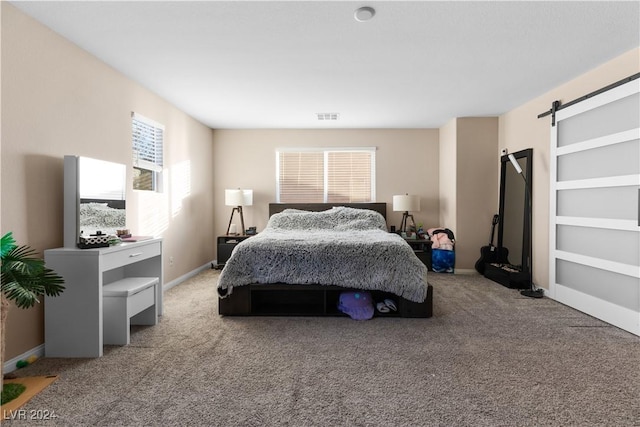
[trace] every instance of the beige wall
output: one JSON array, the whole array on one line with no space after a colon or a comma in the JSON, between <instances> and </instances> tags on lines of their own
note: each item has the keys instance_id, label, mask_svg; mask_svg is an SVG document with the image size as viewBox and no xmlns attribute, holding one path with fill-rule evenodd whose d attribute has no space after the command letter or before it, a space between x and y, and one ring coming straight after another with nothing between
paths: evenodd
<instances>
[{"instance_id":1,"label":"beige wall","mask_svg":"<svg viewBox=\"0 0 640 427\"><path fill-rule=\"evenodd\" d=\"M457 175L456 198L457 202L456 255L456 268L463 269L473 269L475 263L480 256L480 248L488 244L492 216L498 212L499 187L498 182L499 169L495 161L498 156L498 121L497 117L481 118L457 118Z\"/></svg>"},{"instance_id":2,"label":"beige wall","mask_svg":"<svg viewBox=\"0 0 640 427\"><path fill-rule=\"evenodd\" d=\"M498 119L494 117L469 117L452 119L440 129L440 197L441 201L440 226L449 228L456 234L456 271L473 270L475 263L480 255L480 248L488 244L488 238L492 216L498 211L498 169L496 165L496 159L498 155Z\"/></svg>"},{"instance_id":3,"label":"beige wall","mask_svg":"<svg viewBox=\"0 0 640 427\"><path fill-rule=\"evenodd\" d=\"M558 100L565 103L639 72L640 68L640 48L636 48L592 70L573 80L550 91L500 116L499 121L499 149L507 148L511 153L526 148L533 148L533 201L534 259L533 279L535 284L548 289L549 284L549 165L551 116L537 119L538 114L549 110L553 101Z\"/></svg>"},{"instance_id":4,"label":"beige wall","mask_svg":"<svg viewBox=\"0 0 640 427\"><path fill-rule=\"evenodd\" d=\"M447 227L454 231L457 229L457 205L456 201L457 171L457 119L453 118L440 129L439 154L439 162L440 168L439 173L440 185L439 189L440 207L438 227L442 226Z\"/></svg>"},{"instance_id":5,"label":"beige wall","mask_svg":"<svg viewBox=\"0 0 640 427\"><path fill-rule=\"evenodd\" d=\"M245 226L255 225L259 230L264 228L268 219L268 203L276 202L276 175L275 152L278 147L330 147L335 146L358 147L376 147L376 194L378 202L388 202L388 224L400 226L402 213L392 211L392 195L408 193L419 195L421 199L421 211L413 213L416 223L422 222L426 227L438 224L439 208L438 129L411 130L214 130L214 161L215 233L221 236L226 230L232 209L224 205L224 188L250 188L254 190L254 205L245 209Z\"/></svg>"},{"instance_id":6,"label":"beige wall","mask_svg":"<svg viewBox=\"0 0 640 427\"><path fill-rule=\"evenodd\" d=\"M1 232L13 231L19 243L31 245L36 251L62 246L63 217L62 204L63 155L69 154L81 155L131 165L131 112L135 111L165 125L165 191L161 194L131 191L131 173L128 173L127 212L127 225L135 234L150 234L163 236L165 283L176 279L213 259L212 164L212 131L183 113L168 103L25 15L6 2L2 2L2 85ZM43 311L41 305L29 310L10 309L7 327L7 360L43 343Z\"/></svg>"}]
</instances>

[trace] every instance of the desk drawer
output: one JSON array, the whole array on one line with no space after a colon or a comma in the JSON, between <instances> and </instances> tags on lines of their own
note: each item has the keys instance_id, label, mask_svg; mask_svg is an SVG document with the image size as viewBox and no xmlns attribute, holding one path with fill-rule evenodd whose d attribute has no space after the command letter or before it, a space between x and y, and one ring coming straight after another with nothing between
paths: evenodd
<instances>
[{"instance_id":1,"label":"desk drawer","mask_svg":"<svg viewBox=\"0 0 640 427\"><path fill-rule=\"evenodd\" d=\"M161 255L161 246L160 242L144 245L137 245L133 247L127 248L114 252L104 254L103 259L103 271L109 270L120 267L143 260Z\"/></svg>"}]
</instances>

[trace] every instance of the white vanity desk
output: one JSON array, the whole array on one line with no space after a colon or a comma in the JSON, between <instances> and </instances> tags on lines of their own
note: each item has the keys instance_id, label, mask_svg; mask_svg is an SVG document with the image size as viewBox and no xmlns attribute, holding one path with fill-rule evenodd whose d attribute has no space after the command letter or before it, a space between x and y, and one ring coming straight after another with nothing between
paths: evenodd
<instances>
[{"instance_id":1,"label":"white vanity desk","mask_svg":"<svg viewBox=\"0 0 640 427\"><path fill-rule=\"evenodd\" d=\"M124 243L109 247L92 249L61 248L45 250L45 264L64 278L65 291L57 297L45 297L45 357L99 357L103 355L103 286L128 277L156 277L160 280L155 293L155 306L158 316L162 314L163 291L162 258L162 239L157 238L138 242Z\"/></svg>"}]
</instances>

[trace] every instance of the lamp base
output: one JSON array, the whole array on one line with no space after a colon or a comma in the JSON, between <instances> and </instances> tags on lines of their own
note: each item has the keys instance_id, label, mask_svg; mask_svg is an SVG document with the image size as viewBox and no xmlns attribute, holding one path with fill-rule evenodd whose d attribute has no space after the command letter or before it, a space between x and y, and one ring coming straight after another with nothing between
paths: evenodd
<instances>
[{"instance_id":1,"label":"lamp base","mask_svg":"<svg viewBox=\"0 0 640 427\"><path fill-rule=\"evenodd\" d=\"M415 222L412 214L411 213L410 215L408 211L403 212L403 216L400 228L400 232L405 232L406 234L408 223L408 219L411 219L411 223L413 224L414 230L416 227Z\"/></svg>"},{"instance_id":2,"label":"lamp base","mask_svg":"<svg viewBox=\"0 0 640 427\"><path fill-rule=\"evenodd\" d=\"M535 289L537 290L530 289L526 289L528 290L524 290L520 291L521 295L533 298L541 298L545 295L542 289Z\"/></svg>"},{"instance_id":3,"label":"lamp base","mask_svg":"<svg viewBox=\"0 0 640 427\"><path fill-rule=\"evenodd\" d=\"M236 235L245 235L244 219L243 216L242 206L238 206L233 208L230 218L227 230L226 235L230 235L230 231L233 219L234 214L237 210L238 211L240 215L242 232L240 233L236 233Z\"/></svg>"}]
</instances>

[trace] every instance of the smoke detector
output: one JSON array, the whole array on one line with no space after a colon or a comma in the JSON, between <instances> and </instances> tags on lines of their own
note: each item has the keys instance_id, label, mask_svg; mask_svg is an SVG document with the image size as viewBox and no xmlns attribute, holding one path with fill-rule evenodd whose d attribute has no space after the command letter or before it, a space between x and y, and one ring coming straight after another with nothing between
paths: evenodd
<instances>
[{"instance_id":1,"label":"smoke detector","mask_svg":"<svg viewBox=\"0 0 640 427\"><path fill-rule=\"evenodd\" d=\"M374 8L367 6L357 8L354 14L354 18L359 22L365 22L370 20L374 17L376 12Z\"/></svg>"}]
</instances>

